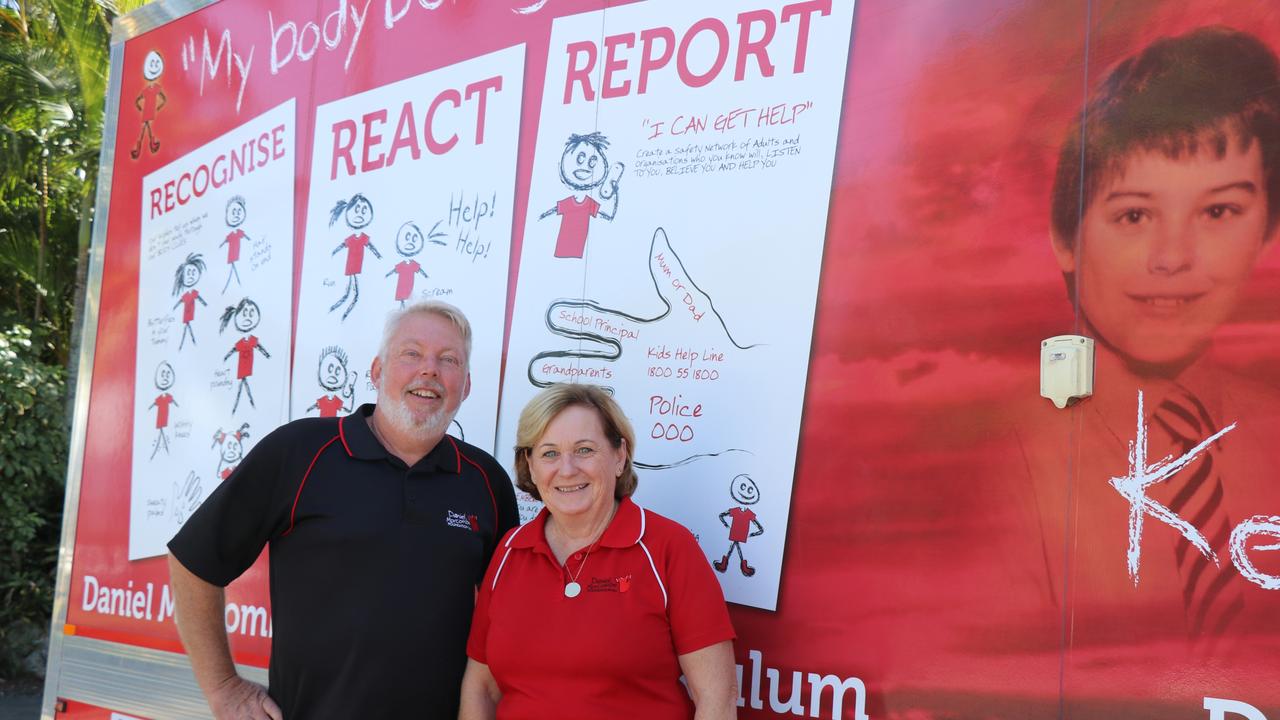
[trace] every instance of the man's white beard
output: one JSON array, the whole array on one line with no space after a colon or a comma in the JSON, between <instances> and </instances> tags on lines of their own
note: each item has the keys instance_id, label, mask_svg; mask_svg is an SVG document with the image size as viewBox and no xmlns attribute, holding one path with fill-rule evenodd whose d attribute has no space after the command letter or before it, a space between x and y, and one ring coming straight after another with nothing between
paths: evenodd
<instances>
[{"instance_id":1,"label":"man's white beard","mask_svg":"<svg viewBox=\"0 0 1280 720\"><path fill-rule=\"evenodd\" d=\"M419 421L414 418L403 397L392 397L383 388L379 388L376 408L377 414L398 431L404 434L430 436L444 433L448 428L456 411L443 407Z\"/></svg>"}]
</instances>

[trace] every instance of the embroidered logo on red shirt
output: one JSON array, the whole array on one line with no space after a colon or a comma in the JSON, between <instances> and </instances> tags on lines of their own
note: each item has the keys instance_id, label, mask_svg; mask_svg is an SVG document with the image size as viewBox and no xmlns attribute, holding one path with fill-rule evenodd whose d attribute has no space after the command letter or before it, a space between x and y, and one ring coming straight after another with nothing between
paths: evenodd
<instances>
[{"instance_id":1,"label":"embroidered logo on red shirt","mask_svg":"<svg viewBox=\"0 0 1280 720\"><path fill-rule=\"evenodd\" d=\"M587 592L612 592L625 593L629 591L632 583L632 574L609 578L605 578L593 577L587 587Z\"/></svg>"}]
</instances>

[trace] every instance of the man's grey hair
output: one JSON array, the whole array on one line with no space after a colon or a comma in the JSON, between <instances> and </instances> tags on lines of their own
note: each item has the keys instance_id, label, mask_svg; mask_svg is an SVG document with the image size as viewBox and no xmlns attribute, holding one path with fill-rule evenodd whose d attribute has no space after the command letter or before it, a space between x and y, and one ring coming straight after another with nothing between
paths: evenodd
<instances>
[{"instance_id":1,"label":"man's grey hair","mask_svg":"<svg viewBox=\"0 0 1280 720\"><path fill-rule=\"evenodd\" d=\"M387 361L387 357L390 341L402 322L408 318L417 315L434 315L444 318L453 324L462 337L464 348L464 368L468 368L472 346L472 333L470 323L462 311L454 305L439 300L428 300L419 302L393 312L388 315L377 356L384 365Z\"/></svg>"}]
</instances>

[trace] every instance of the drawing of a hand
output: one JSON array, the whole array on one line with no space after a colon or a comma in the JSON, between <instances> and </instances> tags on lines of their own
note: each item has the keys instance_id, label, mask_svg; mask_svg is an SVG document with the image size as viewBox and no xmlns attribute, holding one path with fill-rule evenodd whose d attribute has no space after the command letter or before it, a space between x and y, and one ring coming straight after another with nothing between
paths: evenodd
<instances>
[{"instance_id":1,"label":"drawing of a hand","mask_svg":"<svg viewBox=\"0 0 1280 720\"><path fill-rule=\"evenodd\" d=\"M538 388L558 382L582 382L600 385L609 390L632 418L637 432L636 466L653 470L677 468L689 463L721 457L732 464L734 454L750 456L751 445L719 428L727 426L712 419L741 406L743 388L757 382L751 366L767 361L769 356L746 357L762 345L743 342L720 313L712 297L695 282L694 269L686 266L661 227L653 235L646 261L651 290L630 296L640 308L616 309L591 299L561 299L550 303L544 319L549 333L567 340L557 348L535 353L526 366L528 382ZM763 330L748 326L743 332L758 333Z\"/></svg>"},{"instance_id":2,"label":"drawing of a hand","mask_svg":"<svg viewBox=\"0 0 1280 720\"><path fill-rule=\"evenodd\" d=\"M600 189L601 198L607 200L613 197L617 194L620 182L625 171L625 164L621 162L616 162L611 166L605 181Z\"/></svg>"},{"instance_id":3,"label":"drawing of a hand","mask_svg":"<svg viewBox=\"0 0 1280 720\"><path fill-rule=\"evenodd\" d=\"M758 346L738 341L715 306L713 299L699 287L671 244L663 227L654 231L648 256L648 270L654 293L647 309L623 310L605 306L591 299L561 299L550 303L545 317L546 327L553 334L573 341L572 347L539 352L529 360L527 375L530 383L541 388L553 383L579 380L611 387L615 377L688 379L714 381L731 355Z\"/></svg>"},{"instance_id":4,"label":"drawing of a hand","mask_svg":"<svg viewBox=\"0 0 1280 720\"><path fill-rule=\"evenodd\" d=\"M185 481L173 483L173 502L171 506L174 517L178 524L184 524L186 520L199 506L203 499L201 478L193 471L188 474Z\"/></svg>"}]
</instances>

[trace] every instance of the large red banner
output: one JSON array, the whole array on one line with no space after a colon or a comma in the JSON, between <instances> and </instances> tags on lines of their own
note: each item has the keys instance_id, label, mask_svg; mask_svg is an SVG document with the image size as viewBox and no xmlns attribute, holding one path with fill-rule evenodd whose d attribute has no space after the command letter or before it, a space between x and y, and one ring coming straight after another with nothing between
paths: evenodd
<instances>
[{"instance_id":1,"label":"large red banner","mask_svg":"<svg viewBox=\"0 0 1280 720\"><path fill-rule=\"evenodd\" d=\"M1280 718L1280 517L1280 363L1280 259L1273 249L1280 195L1280 107L1273 98L1280 9L1256 0L918 0L859 0L855 12L790 512L775 612L734 605L742 716L917 718ZM77 634L177 651L163 558L128 560L130 444L121 432L133 425L142 177L292 98L296 101L294 304L303 255L317 106L523 42L525 58L508 297L508 326L519 268L551 26L556 18L613 6L602 2L369 3L224 0L126 42L111 201L67 622ZM1097 340L1094 396L1060 410L1038 394L1041 340L1069 332ZM264 666L270 653L266 563L262 561L230 588L227 620L238 661ZM165 70L148 78L147 55L161 54ZM786 288L762 288L786 308Z\"/></svg>"}]
</instances>

